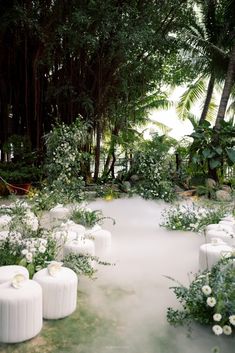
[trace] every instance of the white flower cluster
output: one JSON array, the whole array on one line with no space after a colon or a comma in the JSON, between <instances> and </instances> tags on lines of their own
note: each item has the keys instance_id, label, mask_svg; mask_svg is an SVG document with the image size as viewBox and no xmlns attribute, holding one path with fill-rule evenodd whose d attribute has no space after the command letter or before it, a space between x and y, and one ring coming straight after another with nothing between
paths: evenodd
<instances>
[{"instance_id":1,"label":"white flower cluster","mask_svg":"<svg viewBox=\"0 0 235 353\"><path fill-rule=\"evenodd\" d=\"M230 315L228 319L223 317L220 313L217 312L213 314L213 320L218 324L213 325L212 330L213 331L215 335L222 335L220 334L231 335L232 333L232 329L231 325L233 326L235 326L235 315ZM202 291L207 297L206 302L208 306L213 307L215 307L217 302L215 298L211 296L208 296L209 295L212 293L212 289L209 285L205 285L202 287ZM226 325L219 325L218 322L222 322L220 321L224 322L229 321L229 323L232 325L224 324Z\"/></svg>"},{"instance_id":2,"label":"white flower cluster","mask_svg":"<svg viewBox=\"0 0 235 353\"><path fill-rule=\"evenodd\" d=\"M0 230L2 231L7 230L9 229L9 225L12 219L12 217L8 215L4 215L0 216Z\"/></svg>"},{"instance_id":3,"label":"white flower cluster","mask_svg":"<svg viewBox=\"0 0 235 353\"><path fill-rule=\"evenodd\" d=\"M27 210L25 214L25 216L23 220L23 222L27 227L28 228L32 230L33 231L37 231L39 226L39 223L37 218L32 211L28 210Z\"/></svg>"},{"instance_id":4,"label":"white flower cluster","mask_svg":"<svg viewBox=\"0 0 235 353\"><path fill-rule=\"evenodd\" d=\"M34 238L30 239L26 239L24 242L24 247L21 253L25 258L28 263L31 263L33 260L34 256L36 256L39 254L43 254L46 252L47 248L47 240L42 238L38 238L32 239Z\"/></svg>"},{"instance_id":5,"label":"white flower cluster","mask_svg":"<svg viewBox=\"0 0 235 353\"><path fill-rule=\"evenodd\" d=\"M163 212L164 221L161 225L169 229L178 230L194 231L197 232L203 229L207 224L214 223L214 219L218 219L218 222L223 215L225 211L216 208L212 209L206 208L196 204L192 203L193 204L188 204L178 205L171 207Z\"/></svg>"}]
</instances>

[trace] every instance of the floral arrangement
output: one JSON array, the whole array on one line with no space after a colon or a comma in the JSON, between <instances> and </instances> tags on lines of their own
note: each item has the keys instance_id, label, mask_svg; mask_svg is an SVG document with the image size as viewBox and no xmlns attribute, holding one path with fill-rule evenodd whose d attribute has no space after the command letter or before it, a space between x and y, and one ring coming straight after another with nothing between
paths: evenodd
<instances>
[{"instance_id":1,"label":"floral arrangement","mask_svg":"<svg viewBox=\"0 0 235 353\"><path fill-rule=\"evenodd\" d=\"M26 267L29 272L31 278L34 273L44 267L48 261L54 260L57 250L56 242L50 232L40 228L38 219L34 213L30 209L28 203L17 201L8 206L0 206L0 219L5 219L4 230L0 232L0 266L7 265L18 264ZM8 221L6 225L6 220Z\"/></svg>"},{"instance_id":2,"label":"floral arrangement","mask_svg":"<svg viewBox=\"0 0 235 353\"><path fill-rule=\"evenodd\" d=\"M60 198L60 203L66 201L80 201L83 197L84 186L83 173L84 166L86 162L90 157L89 153L83 151L86 143L87 133L87 127L79 117L72 124L68 125L61 123L57 123L50 132L45 136L46 150L46 160L47 184L38 197L45 197L45 194L50 196L51 199L56 198L57 199L54 204L58 203L58 198Z\"/></svg>"},{"instance_id":3,"label":"floral arrangement","mask_svg":"<svg viewBox=\"0 0 235 353\"><path fill-rule=\"evenodd\" d=\"M180 303L182 304L183 308L182 310L175 310L171 308L168 308L167 315L168 322L173 325L190 324L193 320L201 324L211 325L210 326L215 335L232 335L235 331L235 277L234 256L232 253L230 257L224 258L209 271L205 271L201 273L196 274L194 279L188 289L184 286L171 287Z\"/></svg>"},{"instance_id":4,"label":"floral arrangement","mask_svg":"<svg viewBox=\"0 0 235 353\"><path fill-rule=\"evenodd\" d=\"M47 266L50 262L55 260L61 253L61 248L64 244L67 238L67 233L62 227L55 232L55 229L47 230L41 227L37 217L26 202L17 201L8 206L4 205L0 207L0 266L9 265L19 265L27 267L31 279L34 273ZM93 277L96 271L93 265L93 261L104 265L108 264L100 261L97 257L71 254L64 259L64 265L73 269L78 274L83 274L89 277ZM105 218L100 211L94 211L80 208L83 219L87 226L91 226L95 223ZM56 235L59 235L60 242Z\"/></svg>"},{"instance_id":5,"label":"floral arrangement","mask_svg":"<svg viewBox=\"0 0 235 353\"><path fill-rule=\"evenodd\" d=\"M169 154L167 153L171 145L171 143L163 136L155 135L152 141L148 141L143 144L140 148L139 152L135 154L133 165L133 173L137 174L139 178L139 181L136 186L135 190L138 194L147 199L162 199L168 202L172 201L175 197L173 185L170 177L169 168Z\"/></svg>"},{"instance_id":6,"label":"floral arrangement","mask_svg":"<svg viewBox=\"0 0 235 353\"><path fill-rule=\"evenodd\" d=\"M168 228L166 229L177 230L193 231L197 232L201 231L209 224L218 223L221 219L223 217L228 213L228 209L224 207L213 207L207 208L193 203L191 204L186 204L182 205L178 204L169 208L164 210L162 214L164 220L161 226Z\"/></svg>"}]
</instances>

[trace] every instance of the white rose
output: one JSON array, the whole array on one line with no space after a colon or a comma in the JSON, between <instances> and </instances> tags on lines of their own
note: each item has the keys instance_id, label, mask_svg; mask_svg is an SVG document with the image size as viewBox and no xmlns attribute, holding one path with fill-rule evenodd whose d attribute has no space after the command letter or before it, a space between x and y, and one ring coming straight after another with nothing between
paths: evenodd
<instances>
[{"instance_id":1,"label":"white rose","mask_svg":"<svg viewBox=\"0 0 235 353\"><path fill-rule=\"evenodd\" d=\"M219 321L222 319L222 315L218 313L215 313L213 316L213 320L218 322Z\"/></svg>"},{"instance_id":2,"label":"white rose","mask_svg":"<svg viewBox=\"0 0 235 353\"><path fill-rule=\"evenodd\" d=\"M223 328L223 333L226 335L231 335L232 331L231 327L228 325L224 325Z\"/></svg>"},{"instance_id":3,"label":"white rose","mask_svg":"<svg viewBox=\"0 0 235 353\"><path fill-rule=\"evenodd\" d=\"M210 295L212 291L211 287L208 285L204 285L202 288L202 292L206 295Z\"/></svg>"},{"instance_id":4,"label":"white rose","mask_svg":"<svg viewBox=\"0 0 235 353\"><path fill-rule=\"evenodd\" d=\"M234 327L235 325L235 315L231 315L230 317L229 315L229 321Z\"/></svg>"},{"instance_id":5,"label":"white rose","mask_svg":"<svg viewBox=\"0 0 235 353\"><path fill-rule=\"evenodd\" d=\"M212 328L212 329L216 336L217 335L221 335L223 332L223 331L222 327L218 325L214 325Z\"/></svg>"},{"instance_id":6,"label":"white rose","mask_svg":"<svg viewBox=\"0 0 235 353\"><path fill-rule=\"evenodd\" d=\"M211 307L214 307L216 304L216 299L213 297L208 297L206 303L207 301L207 305Z\"/></svg>"},{"instance_id":7,"label":"white rose","mask_svg":"<svg viewBox=\"0 0 235 353\"><path fill-rule=\"evenodd\" d=\"M27 249L23 249L21 252L21 254L25 256L26 254L27 256L28 250Z\"/></svg>"}]
</instances>

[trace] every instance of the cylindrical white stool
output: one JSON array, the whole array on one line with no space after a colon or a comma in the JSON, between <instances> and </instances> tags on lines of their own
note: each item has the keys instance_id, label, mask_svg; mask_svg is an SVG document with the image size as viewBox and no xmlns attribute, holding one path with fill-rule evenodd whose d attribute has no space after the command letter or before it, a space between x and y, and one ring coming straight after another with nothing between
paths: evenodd
<instances>
[{"instance_id":1,"label":"cylindrical white stool","mask_svg":"<svg viewBox=\"0 0 235 353\"><path fill-rule=\"evenodd\" d=\"M214 238L211 243L204 244L200 246L199 255L199 267L201 271L203 271L209 269L214 265L224 256L228 256L233 250L233 248L228 245L221 240Z\"/></svg>"},{"instance_id":2,"label":"cylindrical white stool","mask_svg":"<svg viewBox=\"0 0 235 353\"><path fill-rule=\"evenodd\" d=\"M213 238L217 238L220 239L226 243L231 246L234 246L235 244L235 237L234 237L227 232L228 231L222 230L209 230L206 235L208 242L210 242Z\"/></svg>"},{"instance_id":3,"label":"cylindrical white stool","mask_svg":"<svg viewBox=\"0 0 235 353\"><path fill-rule=\"evenodd\" d=\"M93 240L88 239L84 238L79 238L81 239L74 240L67 242L64 246L64 256L69 255L67 254L72 253L84 255L89 255L94 256L95 254L95 245Z\"/></svg>"},{"instance_id":4,"label":"cylindrical white stool","mask_svg":"<svg viewBox=\"0 0 235 353\"><path fill-rule=\"evenodd\" d=\"M20 274L24 275L27 278L25 279L29 279L29 273L27 269L25 267L17 265L9 265L7 266L1 266L0 269L0 284L5 283L3 282L11 281L15 275Z\"/></svg>"},{"instance_id":5,"label":"cylindrical white stool","mask_svg":"<svg viewBox=\"0 0 235 353\"><path fill-rule=\"evenodd\" d=\"M50 221L53 226L57 226L59 225L70 216L70 210L64 207L62 206L64 205L57 205L49 211L50 219Z\"/></svg>"},{"instance_id":6,"label":"cylindrical white stool","mask_svg":"<svg viewBox=\"0 0 235 353\"><path fill-rule=\"evenodd\" d=\"M85 233L85 227L70 220L69 220L66 222L61 224L60 228L63 230L75 232L77 236L83 236Z\"/></svg>"},{"instance_id":7,"label":"cylindrical white stool","mask_svg":"<svg viewBox=\"0 0 235 353\"><path fill-rule=\"evenodd\" d=\"M43 317L46 319L59 319L67 316L73 313L76 308L77 300L77 289L78 279L76 273L70 269L62 267L62 268L52 275L50 275L48 268L40 270L34 275L33 280L37 282L41 285L43 293Z\"/></svg>"},{"instance_id":8,"label":"cylindrical white stool","mask_svg":"<svg viewBox=\"0 0 235 353\"><path fill-rule=\"evenodd\" d=\"M39 284L31 280L27 280L18 288L14 288L10 281L0 285L0 342L7 343L15 343L24 341L32 338L38 334L42 327L42 290Z\"/></svg>"},{"instance_id":9,"label":"cylindrical white stool","mask_svg":"<svg viewBox=\"0 0 235 353\"><path fill-rule=\"evenodd\" d=\"M91 237L94 241L95 245L95 252L96 256L101 257L108 255L109 255L111 248L111 234L109 231L105 230L104 230L99 226L94 226L91 230L87 230L86 235L87 237Z\"/></svg>"},{"instance_id":10,"label":"cylindrical white stool","mask_svg":"<svg viewBox=\"0 0 235 353\"><path fill-rule=\"evenodd\" d=\"M214 230L222 230L220 225L218 224L211 224L207 225L205 229L206 229L206 235L209 231Z\"/></svg>"}]
</instances>

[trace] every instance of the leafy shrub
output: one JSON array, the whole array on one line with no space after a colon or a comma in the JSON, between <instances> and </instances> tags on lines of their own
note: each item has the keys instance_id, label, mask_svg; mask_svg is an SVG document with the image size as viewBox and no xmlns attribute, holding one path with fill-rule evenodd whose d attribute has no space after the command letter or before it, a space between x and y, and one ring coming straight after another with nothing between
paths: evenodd
<instances>
[{"instance_id":1,"label":"leafy shrub","mask_svg":"<svg viewBox=\"0 0 235 353\"><path fill-rule=\"evenodd\" d=\"M197 232L203 230L203 228L209 224L218 223L221 219L224 216L228 213L228 209L222 206L212 207L208 208L199 206L194 203L188 205L179 205L173 206L163 211L162 215L164 219L163 223L160 225L172 230L178 230L193 231Z\"/></svg>"},{"instance_id":2,"label":"leafy shrub","mask_svg":"<svg viewBox=\"0 0 235 353\"><path fill-rule=\"evenodd\" d=\"M46 192L50 190L55 193L60 194L62 198L66 198L71 201L75 200L77 201L81 200L85 184L82 175L82 171L85 161L90 157L88 153L84 152L84 148L87 136L87 127L79 117L75 122L70 125L67 125L63 123L55 125L50 133L45 136L46 146L46 166L48 181Z\"/></svg>"},{"instance_id":3,"label":"leafy shrub","mask_svg":"<svg viewBox=\"0 0 235 353\"><path fill-rule=\"evenodd\" d=\"M213 332L217 335L223 334L228 335L235 331L235 285L234 278L235 274L234 261L234 255L229 258L225 258L223 259L209 271L205 271L201 273L196 274L194 279L188 288L182 286L171 287L179 301L183 306L182 310L175 310L172 308L168 308L167 315L168 322L173 325L189 324L193 320L201 324L211 325Z\"/></svg>"},{"instance_id":4,"label":"leafy shrub","mask_svg":"<svg viewBox=\"0 0 235 353\"><path fill-rule=\"evenodd\" d=\"M172 201L175 197L175 195L170 173L171 169L170 163L170 159L168 151L172 144L173 143L164 136L155 135L151 141L146 141L140 146L140 150L135 154L133 164L132 170L132 174L137 174L139 177L139 181L136 187L136 192L143 197L149 199L162 199L166 201Z\"/></svg>"}]
</instances>

